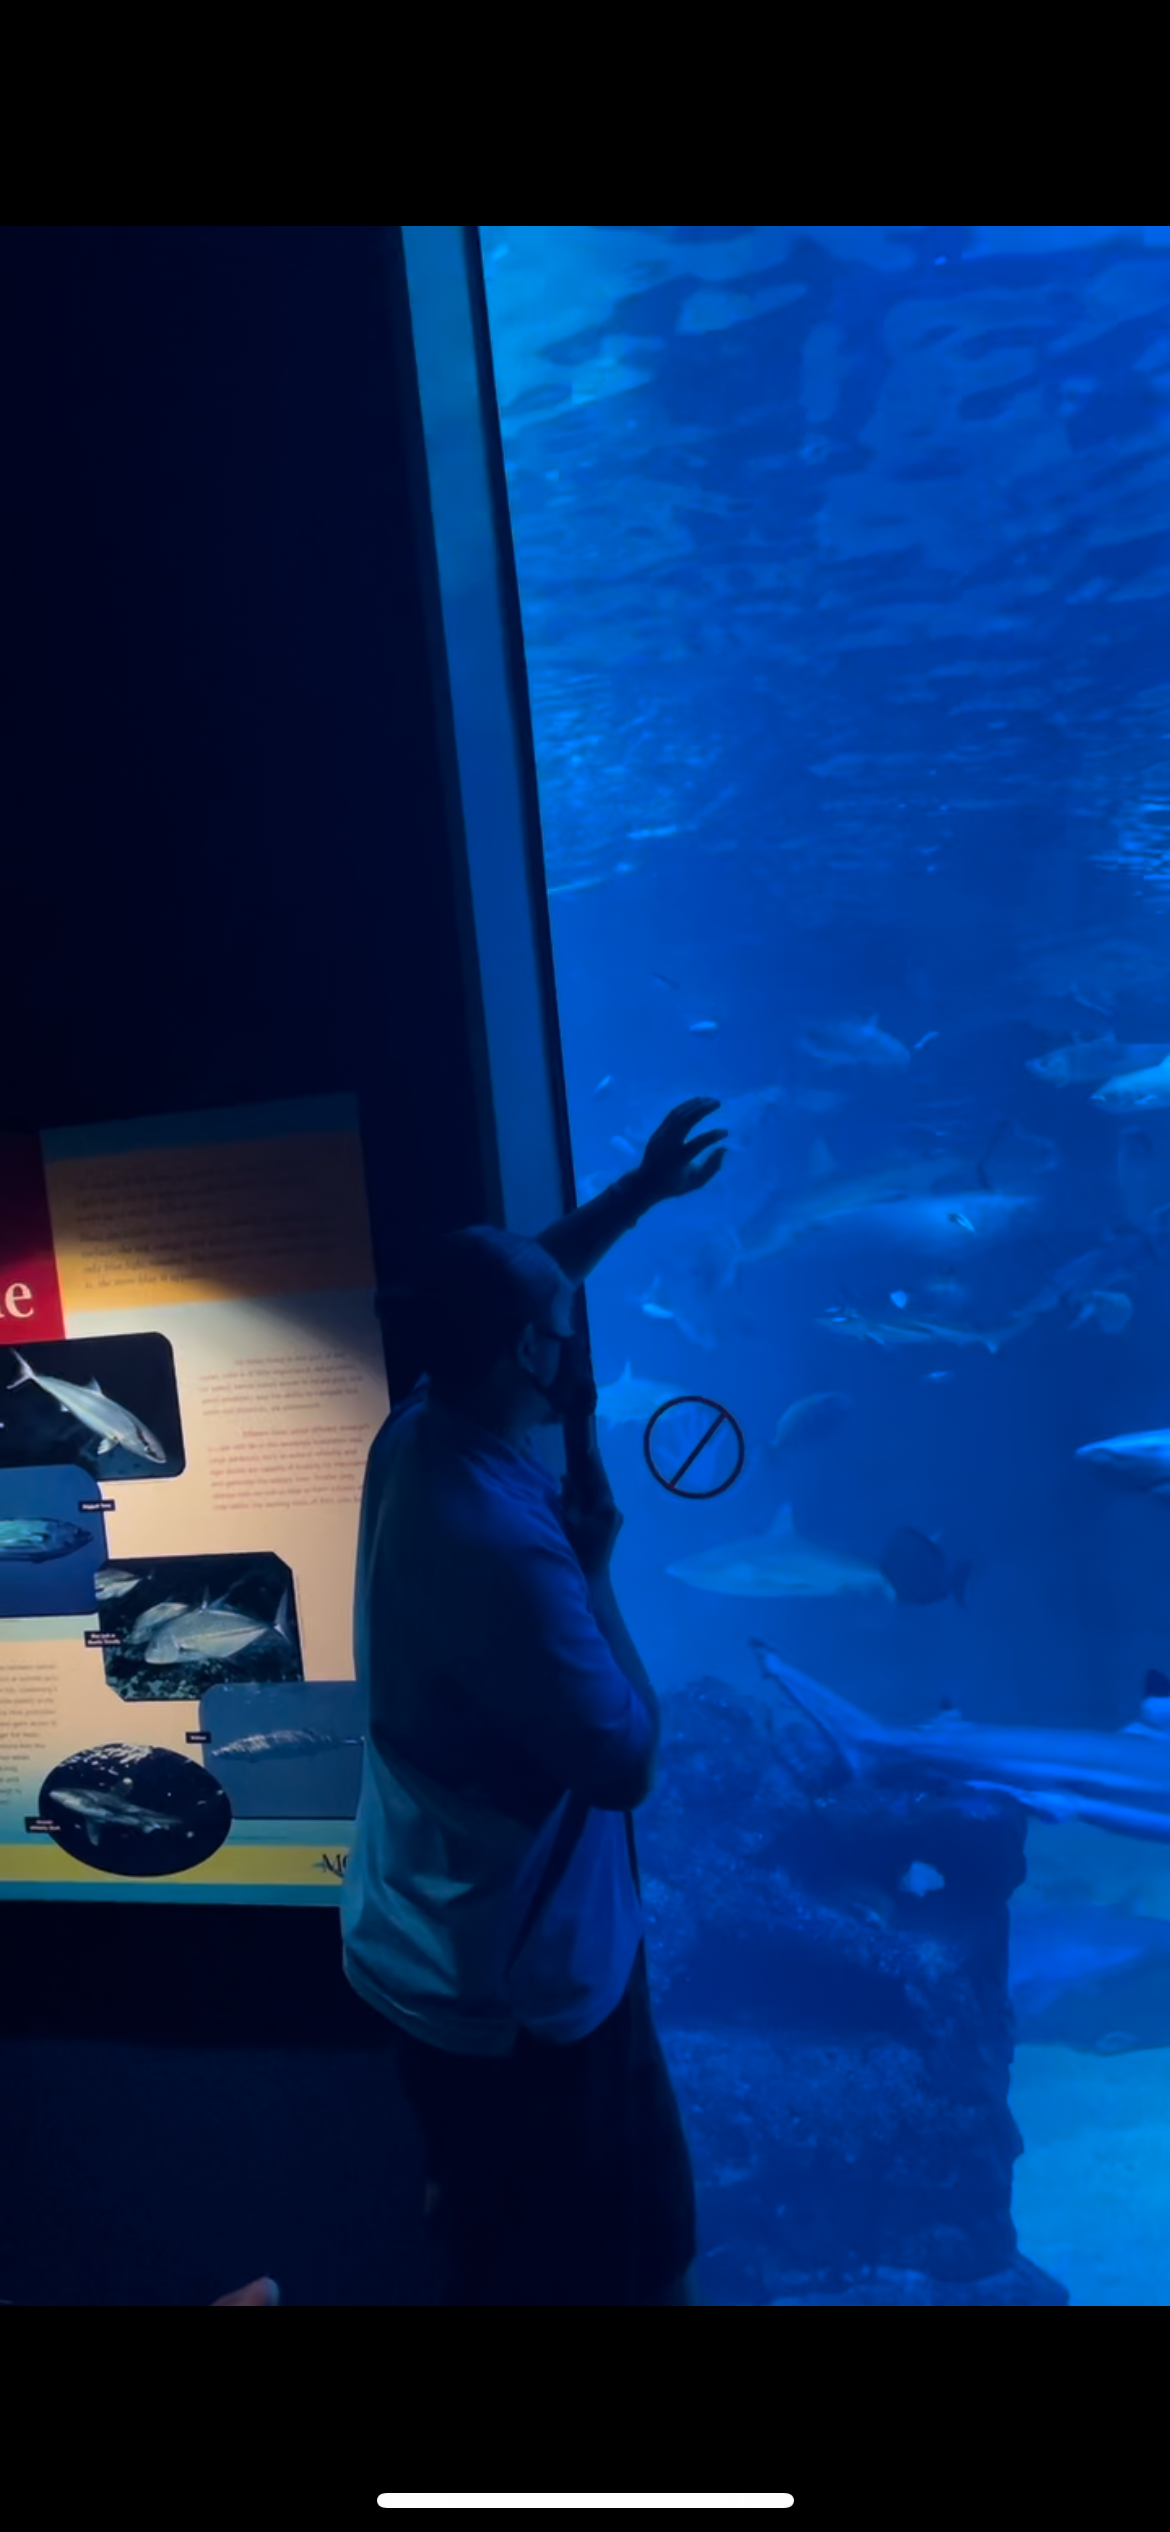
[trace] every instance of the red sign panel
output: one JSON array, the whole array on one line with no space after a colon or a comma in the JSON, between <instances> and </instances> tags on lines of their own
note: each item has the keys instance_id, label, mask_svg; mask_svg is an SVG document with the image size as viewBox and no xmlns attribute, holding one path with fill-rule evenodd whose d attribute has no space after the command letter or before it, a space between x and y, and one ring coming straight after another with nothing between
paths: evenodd
<instances>
[{"instance_id":1,"label":"red sign panel","mask_svg":"<svg viewBox=\"0 0 1170 2532\"><path fill-rule=\"evenodd\" d=\"M65 1336L65 1327L53 1247L40 1137L0 1132L0 1343L48 1342Z\"/></svg>"}]
</instances>

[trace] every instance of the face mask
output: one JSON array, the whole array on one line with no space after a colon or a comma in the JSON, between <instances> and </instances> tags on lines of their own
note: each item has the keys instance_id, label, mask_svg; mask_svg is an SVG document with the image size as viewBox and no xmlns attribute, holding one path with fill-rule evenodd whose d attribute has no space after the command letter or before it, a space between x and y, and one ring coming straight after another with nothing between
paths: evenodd
<instances>
[{"instance_id":1,"label":"face mask","mask_svg":"<svg viewBox=\"0 0 1170 2532\"><path fill-rule=\"evenodd\" d=\"M561 1350L557 1372L552 1382L546 1386L529 1375L533 1385L550 1404L558 1421L575 1416L593 1417L597 1409L598 1395L592 1372L588 1347L584 1337L575 1332L567 1337L551 1330L541 1330L543 1334L557 1337Z\"/></svg>"}]
</instances>

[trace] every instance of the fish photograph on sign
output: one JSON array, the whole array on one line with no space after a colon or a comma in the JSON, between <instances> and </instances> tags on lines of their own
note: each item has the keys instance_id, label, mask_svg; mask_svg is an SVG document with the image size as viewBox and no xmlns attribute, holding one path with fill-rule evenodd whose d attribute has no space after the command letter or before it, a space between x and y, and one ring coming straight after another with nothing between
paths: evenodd
<instances>
[{"instance_id":1,"label":"fish photograph on sign","mask_svg":"<svg viewBox=\"0 0 1170 2532\"><path fill-rule=\"evenodd\" d=\"M197 1699L219 1683L245 1680L271 1684L302 1679L303 1670L293 1577L286 1563L270 1551L254 1555L163 1557L118 1567L119 1577L135 1572L135 1587L112 1599L103 1594L101 1573L96 1577L100 1635L119 1639L102 1643L106 1682L127 1702L178 1702Z\"/></svg>"},{"instance_id":2,"label":"fish photograph on sign","mask_svg":"<svg viewBox=\"0 0 1170 2532\"><path fill-rule=\"evenodd\" d=\"M62 1466L32 1469L0 1468L0 1621L86 1615L95 1605L95 1573L106 1561L104 1517L88 1508L92 1500L93 1479L82 1468Z\"/></svg>"},{"instance_id":3,"label":"fish photograph on sign","mask_svg":"<svg viewBox=\"0 0 1170 2532\"><path fill-rule=\"evenodd\" d=\"M200 1698L199 1727L209 1735L205 1761L227 1789L235 1819L350 1819L355 1815L360 1786L365 1718L362 1691L353 1679L263 1685L249 1678L212 1688Z\"/></svg>"},{"instance_id":4,"label":"fish photograph on sign","mask_svg":"<svg viewBox=\"0 0 1170 2532\"><path fill-rule=\"evenodd\" d=\"M65 1339L34 1345L0 1347L0 1468L67 1463L80 1466L103 1487L132 1480L178 1477L186 1462L173 1353L169 1341L158 1332L123 1336Z\"/></svg>"},{"instance_id":5,"label":"fish photograph on sign","mask_svg":"<svg viewBox=\"0 0 1170 2532\"><path fill-rule=\"evenodd\" d=\"M138 1878L165 1878L206 1862L223 1844L231 1828L232 1808L224 1788L204 1766L172 1750L139 1744L109 1743L77 1753L53 1768L40 1787L39 1814L59 1848L93 1870Z\"/></svg>"}]
</instances>

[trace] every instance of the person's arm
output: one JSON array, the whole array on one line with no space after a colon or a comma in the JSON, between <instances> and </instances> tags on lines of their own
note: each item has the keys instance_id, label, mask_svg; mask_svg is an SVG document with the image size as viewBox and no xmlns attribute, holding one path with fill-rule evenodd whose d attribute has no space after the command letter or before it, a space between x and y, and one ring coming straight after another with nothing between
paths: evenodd
<instances>
[{"instance_id":1,"label":"person's arm","mask_svg":"<svg viewBox=\"0 0 1170 2532\"><path fill-rule=\"evenodd\" d=\"M546 1250L574 1284L582 1283L623 1235L636 1225L655 1200L644 1190L637 1171L616 1180L598 1196L538 1234L536 1242Z\"/></svg>"},{"instance_id":2,"label":"person's arm","mask_svg":"<svg viewBox=\"0 0 1170 2532\"><path fill-rule=\"evenodd\" d=\"M671 1111L651 1137L639 1164L596 1197L539 1233L537 1239L575 1285L584 1281L620 1238L659 1202L693 1193L707 1185L721 1167L728 1133L722 1128L688 1142L695 1126L721 1105L717 1099L690 1099Z\"/></svg>"}]
</instances>

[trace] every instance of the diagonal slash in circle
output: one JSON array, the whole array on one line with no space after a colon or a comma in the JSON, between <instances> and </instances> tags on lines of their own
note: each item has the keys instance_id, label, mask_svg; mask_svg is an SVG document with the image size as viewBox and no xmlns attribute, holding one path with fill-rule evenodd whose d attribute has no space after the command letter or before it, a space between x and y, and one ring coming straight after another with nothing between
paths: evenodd
<instances>
[{"instance_id":1,"label":"diagonal slash in circle","mask_svg":"<svg viewBox=\"0 0 1170 2532\"><path fill-rule=\"evenodd\" d=\"M690 1500L712 1500L729 1489L737 1480L743 1469L746 1456L746 1445L742 1429L730 1411L717 1402L704 1397L686 1396L667 1401L655 1411L646 1428L643 1439L644 1456L653 1476L666 1490ZM677 1408L692 1405L708 1407L716 1418L672 1477L667 1477L656 1464L651 1449L651 1437L660 1419ZM734 1429L738 1445L737 1463L730 1476L717 1486L706 1489L690 1489L682 1487L681 1480L726 1423Z\"/></svg>"}]
</instances>

